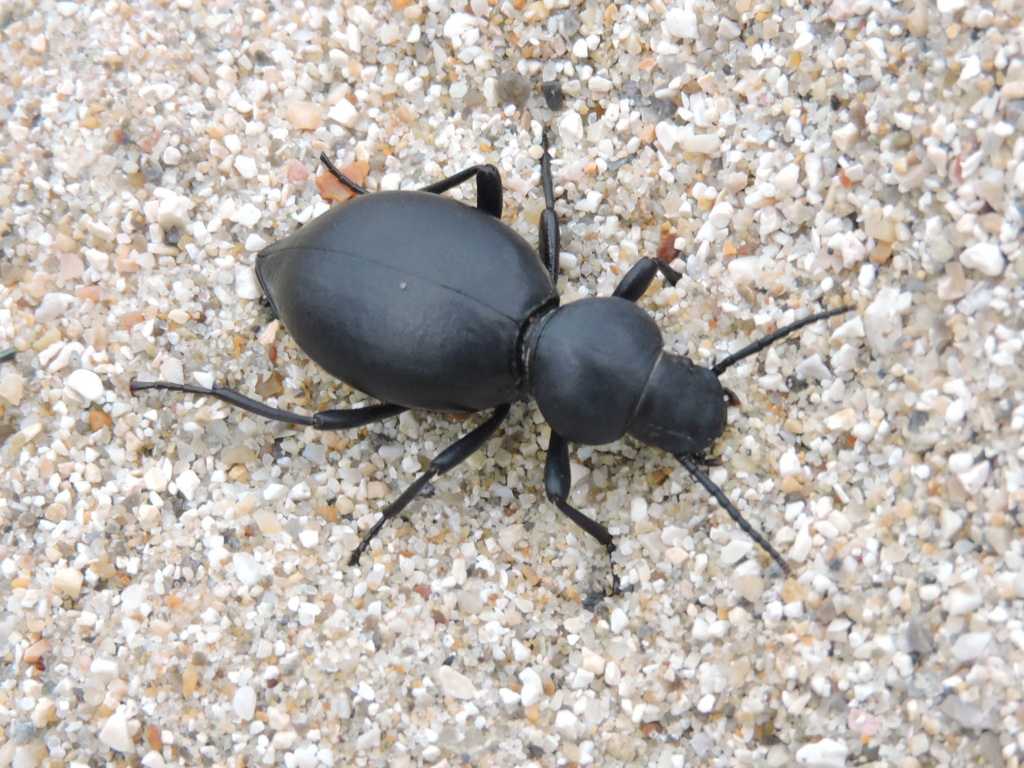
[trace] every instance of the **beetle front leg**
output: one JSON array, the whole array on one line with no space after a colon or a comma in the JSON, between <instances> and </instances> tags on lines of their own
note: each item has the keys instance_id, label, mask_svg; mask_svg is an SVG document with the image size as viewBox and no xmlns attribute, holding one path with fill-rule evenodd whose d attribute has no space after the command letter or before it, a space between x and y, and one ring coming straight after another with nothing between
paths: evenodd
<instances>
[{"instance_id":1,"label":"beetle front leg","mask_svg":"<svg viewBox=\"0 0 1024 768\"><path fill-rule=\"evenodd\" d=\"M653 280L656 273L660 271L667 282L674 286L683 276L661 260L645 257L632 267L619 283L613 292L613 296L623 298L635 302L644 294Z\"/></svg>"},{"instance_id":2,"label":"beetle front leg","mask_svg":"<svg viewBox=\"0 0 1024 768\"><path fill-rule=\"evenodd\" d=\"M432 478L445 473L459 464L483 446L497 430L509 413L510 405L504 404L496 408L488 420L454 443L433 459L428 469L413 482L383 513L363 538L350 557L349 565L354 566L387 521L399 514L423 489Z\"/></svg>"},{"instance_id":3,"label":"beetle front leg","mask_svg":"<svg viewBox=\"0 0 1024 768\"><path fill-rule=\"evenodd\" d=\"M588 517L567 503L571 480L571 476L567 441L552 430L550 435L545 470L545 490L549 499L558 509L587 533L604 546L609 556L612 573L612 588L613 594L621 593L619 578L615 571L612 556L616 548L612 536L606 527Z\"/></svg>"},{"instance_id":4,"label":"beetle front leg","mask_svg":"<svg viewBox=\"0 0 1024 768\"><path fill-rule=\"evenodd\" d=\"M500 219L502 208L502 197L503 191L500 173L495 166L488 164L473 166L425 187L418 191L440 194L474 177L476 178L477 196L477 208L482 211Z\"/></svg>"}]
</instances>

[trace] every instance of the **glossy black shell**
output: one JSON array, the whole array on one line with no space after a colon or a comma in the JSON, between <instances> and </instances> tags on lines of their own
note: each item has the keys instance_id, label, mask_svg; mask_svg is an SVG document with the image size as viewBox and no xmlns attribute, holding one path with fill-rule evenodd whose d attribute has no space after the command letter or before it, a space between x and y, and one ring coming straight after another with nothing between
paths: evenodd
<instances>
[{"instance_id":1,"label":"glossy black shell","mask_svg":"<svg viewBox=\"0 0 1024 768\"><path fill-rule=\"evenodd\" d=\"M524 381L519 358L520 339L532 317L558 303L557 291L537 253L524 239L492 216L447 197L425 192L383 192L353 198L258 253L255 271L273 310L299 346L316 364L338 379L382 401L412 408L445 411L477 411L509 402L523 394Z\"/></svg>"}]
</instances>

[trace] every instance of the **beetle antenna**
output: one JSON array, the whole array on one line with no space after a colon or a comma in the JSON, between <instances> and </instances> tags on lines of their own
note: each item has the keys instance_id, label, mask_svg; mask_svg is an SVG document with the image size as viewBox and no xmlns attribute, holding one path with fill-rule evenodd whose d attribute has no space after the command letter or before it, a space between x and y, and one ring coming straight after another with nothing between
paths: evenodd
<instances>
[{"instance_id":1,"label":"beetle antenna","mask_svg":"<svg viewBox=\"0 0 1024 768\"><path fill-rule=\"evenodd\" d=\"M728 368L743 359L754 354L771 345L792 333L806 326L825 319L851 311L856 308L852 306L844 306L814 314L783 327L752 343L711 366L711 370L717 375L721 375Z\"/></svg>"},{"instance_id":2,"label":"beetle antenna","mask_svg":"<svg viewBox=\"0 0 1024 768\"><path fill-rule=\"evenodd\" d=\"M694 456L686 454L677 454L676 458L688 471L708 492L712 494L729 515L782 569L786 576L792 576L791 569L774 547L746 520L725 494L723 490L708 477L698 466Z\"/></svg>"}]
</instances>

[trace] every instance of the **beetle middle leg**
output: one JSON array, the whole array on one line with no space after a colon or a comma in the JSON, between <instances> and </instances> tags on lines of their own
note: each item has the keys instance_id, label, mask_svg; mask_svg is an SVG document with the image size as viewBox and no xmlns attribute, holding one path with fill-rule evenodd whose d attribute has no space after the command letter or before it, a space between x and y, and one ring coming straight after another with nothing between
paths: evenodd
<instances>
[{"instance_id":1,"label":"beetle middle leg","mask_svg":"<svg viewBox=\"0 0 1024 768\"><path fill-rule=\"evenodd\" d=\"M545 470L545 487L548 498L563 513L587 533L603 545L608 553L612 570L612 589L614 594L621 593L619 578L614 569L614 562L610 560L616 548L611 535L606 527L588 517L567 503L567 498L570 490L571 476L567 441L552 430L550 435Z\"/></svg>"},{"instance_id":2,"label":"beetle middle leg","mask_svg":"<svg viewBox=\"0 0 1024 768\"><path fill-rule=\"evenodd\" d=\"M399 514L423 489L432 478L447 472L459 464L483 446L497 430L510 411L510 404L504 404L495 408L490 418L447 448L432 460L428 469L415 480L383 513L370 529L350 556L349 565L354 566L387 521Z\"/></svg>"}]
</instances>

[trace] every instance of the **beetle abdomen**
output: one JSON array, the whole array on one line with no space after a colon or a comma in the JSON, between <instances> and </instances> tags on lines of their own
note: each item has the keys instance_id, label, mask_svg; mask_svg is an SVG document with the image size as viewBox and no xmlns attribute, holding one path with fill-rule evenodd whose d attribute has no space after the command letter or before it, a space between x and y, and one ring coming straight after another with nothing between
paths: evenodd
<instances>
[{"instance_id":1,"label":"beetle abdomen","mask_svg":"<svg viewBox=\"0 0 1024 768\"><path fill-rule=\"evenodd\" d=\"M265 249L257 259L256 272L271 304L300 348L329 374L381 400L413 408L452 411L482 410L517 398L523 387L515 350L520 329L532 314L557 295L536 253L520 237L492 217L449 199L427 193L396 192L367 195L335 208L302 229Z\"/></svg>"}]
</instances>

